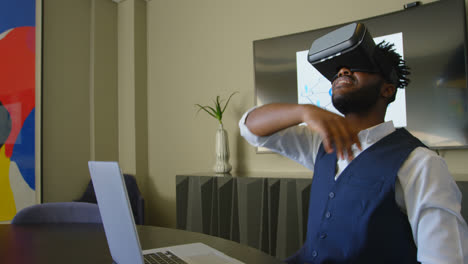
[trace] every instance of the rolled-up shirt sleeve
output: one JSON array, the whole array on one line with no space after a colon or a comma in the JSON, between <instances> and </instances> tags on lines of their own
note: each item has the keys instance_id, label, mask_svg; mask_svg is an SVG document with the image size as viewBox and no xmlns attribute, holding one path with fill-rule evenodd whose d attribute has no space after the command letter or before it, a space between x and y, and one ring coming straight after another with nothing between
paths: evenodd
<instances>
[{"instance_id":1,"label":"rolled-up shirt sleeve","mask_svg":"<svg viewBox=\"0 0 468 264\"><path fill-rule=\"evenodd\" d=\"M240 134L247 142L256 147L264 147L291 159L299 163L312 171L314 168L314 163L318 149L321 143L321 139L318 133L313 132L306 126L299 125L290 127L279 131L271 135L262 137L258 136L251 132L245 124L245 122L248 116L255 108L255 107L246 112L239 121Z\"/></svg>"},{"instance_id":2,"label":"rolled-up shirt sleeve","mask_svg":"<svg viewBox=\"0 0 468 264\"><path fill-rule=\"evenodd\" d=\"M403 166L399 169L399 179L403 189L405 205L409 221L412 228L413 236L418 249L418 260L423 264L456 264L468 263L468 228L466 223L460 213L461 203L461 194L454 180L450 174L444 160L428 149L422 148L417 148L410 156Z\"/></svg>"}]
</instances>

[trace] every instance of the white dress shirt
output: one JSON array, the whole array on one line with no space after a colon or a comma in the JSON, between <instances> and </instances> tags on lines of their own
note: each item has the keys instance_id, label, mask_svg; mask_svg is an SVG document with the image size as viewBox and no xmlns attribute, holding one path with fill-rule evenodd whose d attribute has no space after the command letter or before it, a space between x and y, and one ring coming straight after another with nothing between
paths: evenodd
<instances>
[{"instance_id":1,"label":"white dress shirt","mask_svg":"<svg viewBox=\"0 0 468 264\"><path fill-rule=\"evenodd\" d=\"M468 227L460 213L461 207L461 194L443 159L434 152L424 147L417 147L409 156L399 170L395 188L395 195L396 203L407 216L412 229L413 238L418 249L416 258L423 264L468 264ZM301 164L307 168L313 170L317 153L322 141L318 133L313 132L305 126L293 126L266 137L258 137L250 131L245 124L245 119L254 108L244 114L239 123L240 133L251 145L268 148ZM354 158L384 137L395 131L394 123L390 121L359 132L358 137L363 151L352 145ZM349 163L346 159L339 159L337 163L338 170L334 180L336 180Z\"/></svg>"}]
</instances>

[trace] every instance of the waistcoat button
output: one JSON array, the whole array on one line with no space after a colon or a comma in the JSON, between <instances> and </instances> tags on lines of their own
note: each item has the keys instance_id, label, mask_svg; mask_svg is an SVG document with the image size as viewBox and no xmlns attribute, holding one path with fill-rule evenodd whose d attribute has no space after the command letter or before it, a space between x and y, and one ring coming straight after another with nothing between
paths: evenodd
<instances>
[{"instance_id":1,"label":"waistcoat button","mask_svg":"<svg viewBox=\"0 0 468 264\"><path fill-rule=\"evenodd\" d=\"M331 217L331 213L330 212L326 212L325 216L326 218L330 218Z\"/></svg>"},{"instance_id":2,"label":"waistcoat button","mask_svg":"<svg viewBox=\"0 0 468 264\"><path fill-rule=\"evenodd\" d=\"M335 193L334 192L330 192L329 194L329 198L333 199L335 197Z\"/></svg>"},{"instance_id":3,"label":"waistcoat button","mask_svg":"<svg viewBox=\"0 0 468 264\"><path fill-rule=\"evenodd\" d=\"M314 250L312 253L312 257L314 257L314 258L318 255L317 251Z\"/></svg>"}]
</instances>

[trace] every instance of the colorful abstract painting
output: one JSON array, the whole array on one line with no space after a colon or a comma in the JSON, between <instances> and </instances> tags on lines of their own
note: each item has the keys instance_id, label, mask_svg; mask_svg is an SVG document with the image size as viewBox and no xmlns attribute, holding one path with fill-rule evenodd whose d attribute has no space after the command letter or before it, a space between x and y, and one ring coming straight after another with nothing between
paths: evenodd
<instances>
[{"instance_id":1,"label":"colorful abstract painting","mask_svg":"<svg viewBox=\"0 0 468 264\"><path fill-rule=\"evenodd\" d=\"M18 210L36 203L36 189L37 185L35 171L35 96L36 90L35 83L36 17L36 0L0 0L0 221L8 221L12 219Z\"/></svg>"}]
</instances>

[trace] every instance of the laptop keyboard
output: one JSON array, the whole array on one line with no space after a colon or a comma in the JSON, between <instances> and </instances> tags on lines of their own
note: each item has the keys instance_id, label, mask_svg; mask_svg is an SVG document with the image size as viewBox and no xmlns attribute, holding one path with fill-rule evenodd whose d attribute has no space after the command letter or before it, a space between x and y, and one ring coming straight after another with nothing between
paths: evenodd
<instances>
[{"instance_id":1,"label":"laptop keyboard","mask_svg":"<svg viewBox=\"0 0 468 264\"><path fill-rule=\"evenodd\" d=\"M145 254L144 256L144 260L145 264L186 264L188 263L184 261L172 253L168 251L164 252L160 252Z\"/></svg>"}]
</instances>

